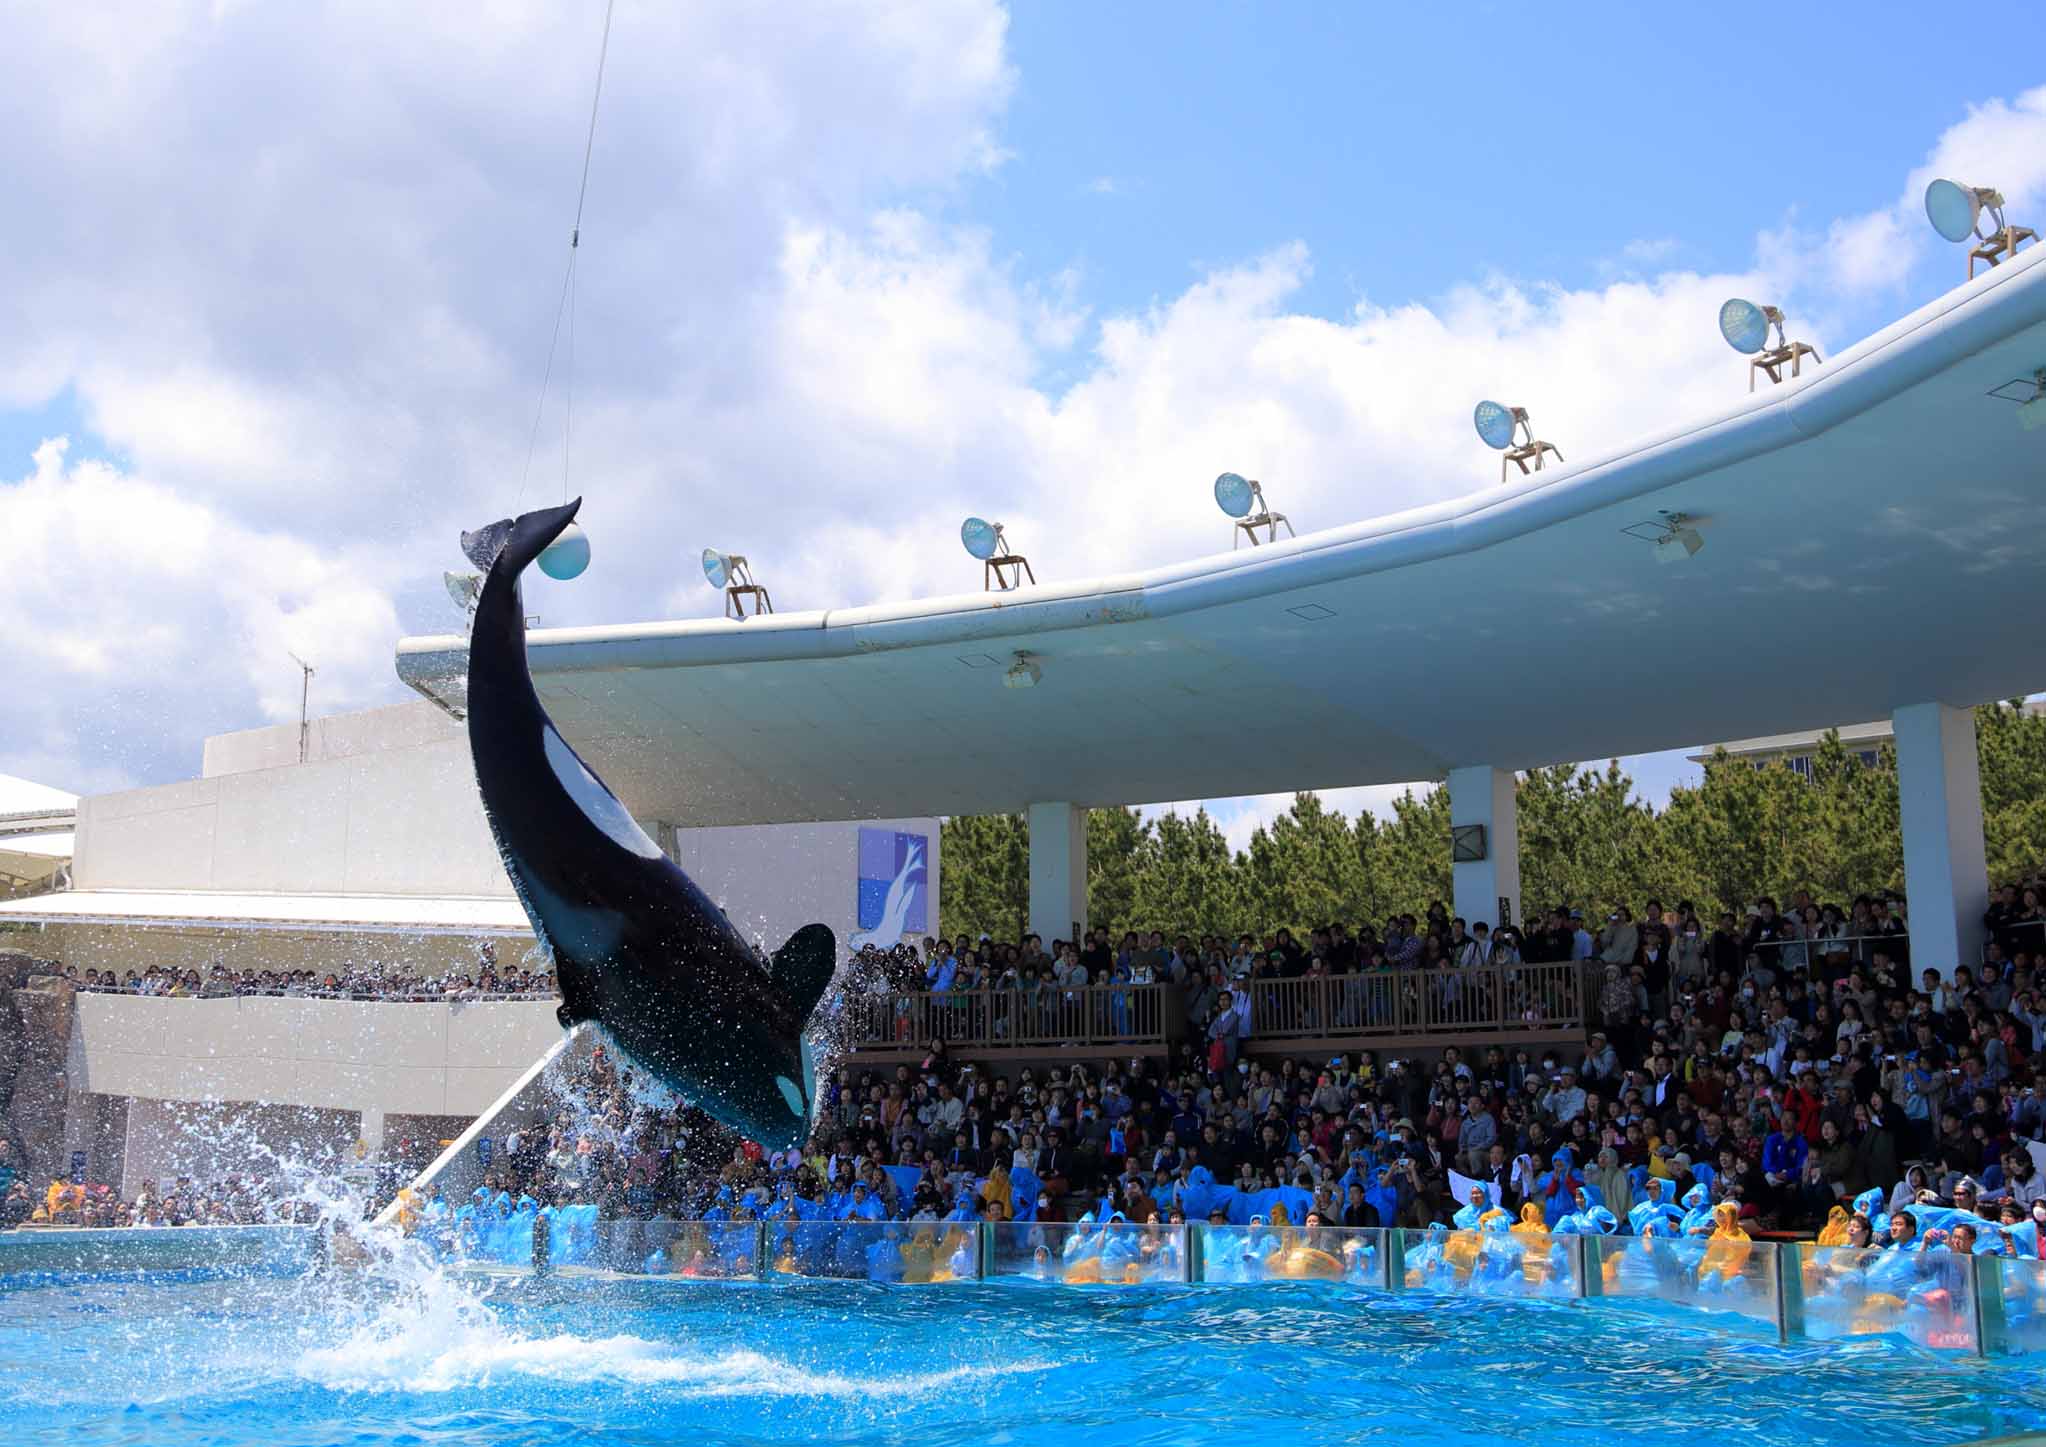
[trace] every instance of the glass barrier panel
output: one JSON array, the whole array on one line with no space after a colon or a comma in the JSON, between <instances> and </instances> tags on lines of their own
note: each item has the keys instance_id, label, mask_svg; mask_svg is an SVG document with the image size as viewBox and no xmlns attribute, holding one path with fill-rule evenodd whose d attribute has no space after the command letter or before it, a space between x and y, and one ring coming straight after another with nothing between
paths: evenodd
<instances>
[{"instance_id":1,"label":"glass barrier panel","mask_svg":"<svg viewBox=\"0 0 2046 1447\"><path fill-rule=\"evenodd\" d=\"M760 1227L756 1220L683 1221L664 1217L626 1217L596 1222L587 1240L573 1236L565 1259L558 1259L553 1268L565 1273L586 1269L636 1275L713 1279L758 1279Z\"/></svg>"},{"instance_id":2,"label":"glass barrier panel","mask_svg":"<svg viewBox=\"0 0 2046 1447\"><path fill-rule=\"evenodd\" d=\"M1977 1346L1973 1258L1944 1251L1901 1251L1896 1249L1804 1246L1799 1249L1805 1336L1817 1340L1873 1334L1898 1334L1924 1347L1974 1351Z\"/></svg>"},{"instance_id":3,"label":"glass barrier panel","mask_svg":"<svg viewBox=\"0 0 2046 1447\"><path fill-rule=\"evenodd\" d=\"M2033 1354L2046 1352L2046 1260L2021 1257L2007 1257L1995 1259L1995 1270L2000 1288L2002 1312L2002 1350L2013 1354Z\"/></svg>"},{"instance_id":4,"label":"glass barrier panel","mask_svg":"<svg viewBox=\"0 0 2046 1447\"><path fill-rule=\"evenodd\" d=\"M1360 1286L1383 1289L1385 1232L1371 1228L1303 1227L1256 1225L1202 1225L1192 1228L1199 1233L1199 1280L1218 1284L1296 1280L1345 1282Z\"/></svg>"},{"instance_id":5,"label":"glass barrier panel","mask_svg":"<svg viewBox=\"0 0 2046 1447\"><path fill-rule=\"evenodd\" d=\"M1078 1285L1091 1284L1122 1285L1180 1281L1186 1280L1186 1239L1183 1229L1148 1223L1111 1222L1106 1224L1021 1221L989 1224L986 1229L989 1245L987 1275L991 1278L1025 1279Z\"/></svg>"},{"instance_id":6,"label":"glass barrier panel","mask_svg":"<svg viewBox=\"0 0 2046 1447\"><path fill-rule=\"evenodd\" d=\"M792 1216L767 1221L769 1274L787 1277L833 1278L920 1284L975 1280L980 1272L979 1223L946 1221L888 1221L805 1219Z\"/></svg>"},{"instance_id":7,"label":"glass barrier panel","mask_svg":"<svg viewBox=\"0 0 2046 1447\"><path fill-rule=\"evenodd\" d=\"M1587 1268L1597 1273L1593 1294L1633 1302L1652 1302L1681 1306L1686 1310L1731 1313L1777 1328L1777 1271L1790 1260L1775 1243L1673 1236L1601 1236L1588 1238Z\"/></svg>"},{"instance_id":8,"label":"glass barrier panel","mask_svg":"<svg viewBox=\"0 0 2046 1447\"><path fill-rule=\"evenodd\" d=\"M1423 1231L1407 1230L1402 1233L1403 1259L1399 1265L1405 1290L1492 1296L1573 1299L1583 1294L1579 1255L1573 1238L1544 1232L1530 1233L1507 1230L1468 1231L1431 1227Z\"/></svg>"}]
</instances>

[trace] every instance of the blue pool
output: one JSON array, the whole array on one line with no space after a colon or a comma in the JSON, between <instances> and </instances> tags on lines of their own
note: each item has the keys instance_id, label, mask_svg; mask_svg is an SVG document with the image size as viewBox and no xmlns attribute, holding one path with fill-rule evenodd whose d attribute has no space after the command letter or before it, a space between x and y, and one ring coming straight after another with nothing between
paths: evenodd
<instances>
[{"instance_id":1,"label":"blue pool","mask_svg":"<svg viewBox=\"0 0 2046 1447\"><path fill-rule=\"evenodd\" d=\"M69 1444L492 1447L566 1442L748 1444L1184 1444L1193 1436L1279 1443L1779 1443L1962 1442L2046 1425L2046 1366L1925 1353L1890 1338L1781 1346L1749 1336L1564 1303L1359 1294L1337 1284L1081 1288L985 1283L920 1288L833 1281L746 1283L445 1278L431 1275L398 1283L355 1278L41 1284L0 1288L0 1441Z\"/></svg>"}]
</instances>

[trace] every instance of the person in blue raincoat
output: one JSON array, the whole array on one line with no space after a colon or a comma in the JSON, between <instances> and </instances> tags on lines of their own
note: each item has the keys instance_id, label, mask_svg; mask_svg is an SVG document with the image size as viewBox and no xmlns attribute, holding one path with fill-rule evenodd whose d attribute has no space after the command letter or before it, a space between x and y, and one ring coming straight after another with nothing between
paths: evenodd
<instances>
[{"instance_id":1,"label":"person in blue raincoat","mask_svg":"<svg viewBox=\"0 0 2046 1447\"><path fill-rule=\"evenodd\" d=\"M1582 1175L1574 1169L1574 1160L1568 1147L1561 1147L1554 1152L1551 1159L1551 1168L1537 1177L1535 1194L1541 1204L1546 1222L1553 1230L1562 1219L1575 1211L1574 1190L1583 1184Z\"/></svg>"},{"instance_id":2,"label":"person in blue raincoat","mask_svg":"<svg viewBox=\"0 0 2046 1447\"><path fill-rule=\"evenodd\" d=\"M1717 1226L1707 1188L1702 1184L1696 1184L1686 1191L1681 1199L1685 1212L1680 1223L1680 1231L1684 1237L1707 1238Z\"/></svg>"}]
</instances>

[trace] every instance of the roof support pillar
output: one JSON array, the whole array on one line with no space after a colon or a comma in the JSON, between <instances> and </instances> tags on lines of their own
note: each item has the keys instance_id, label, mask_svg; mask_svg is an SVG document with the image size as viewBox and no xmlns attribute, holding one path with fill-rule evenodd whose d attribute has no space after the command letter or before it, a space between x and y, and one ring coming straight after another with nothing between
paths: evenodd
<instances>
[{"instance_id":1,"label":"roof support pillar","mask_svg":"<svg viewBox=\"0 0 2046 1447\"><path fill-rule=\"evenodd\" d=\"M1520 920L1520 868L1517 826L1516 774L1484 765L1452 769L1448 776L1452 838L1454 911L1473 928L1481 920L1493 928ZM1482 833L1473 832L1470 826L1480 826Z\"/></svg>"},{"instance_id":2,"label":"roof support pillar","mask_svg":"<svg viewBox=\"0 0 2046 1447\"><path fill-rule=\"evenodd\" d=\"M1056 940L1080 938L1086 927L1087 853L1086 810L1067 803L1033 803L1028 807L1029 879L1029 929L1041 937L1042 947L1050 953Z\"/></svg>"},{"instance_id":3,"label":"roof support pillar","mask_svg":"<svg viewBox=\"0 0 2046 1447\"><path fill-rule=\"evenodd\" d=\"M1926 702L1901 708L1893 713L1911 959L1914 970L1935 969L1950 982L1956 965L1979 960L1988 890L1978 754L1973 710Z\"/></svg>"}]
</instances>

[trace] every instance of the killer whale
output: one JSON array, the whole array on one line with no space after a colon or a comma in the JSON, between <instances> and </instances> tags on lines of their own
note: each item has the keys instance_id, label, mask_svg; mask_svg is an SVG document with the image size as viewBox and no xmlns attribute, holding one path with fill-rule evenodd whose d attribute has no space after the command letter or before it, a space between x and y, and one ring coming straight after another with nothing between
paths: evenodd
<instances>
[{"instance_id":1,"label":"killer whale","mask_svg":"<svg viewBox=\"0 0 2046 1447\"><path fill-rule=\"evenodd\" d=\"M773 1150L802 1143L816 1101L818 1076L807 1036L812 1016L835 971L837 942L827 925L805 925L765 962L700 888L667 857L560 735L537 698L528 666L520 574L575 519L580 500L501 521L462 536L463 551L486 573L471 628L466 727L481 803L507 873L540 943L551 954L563 998L561 1023L596 1022L633 1061L720 1122Z\"/></svg>"}]
</instances>

